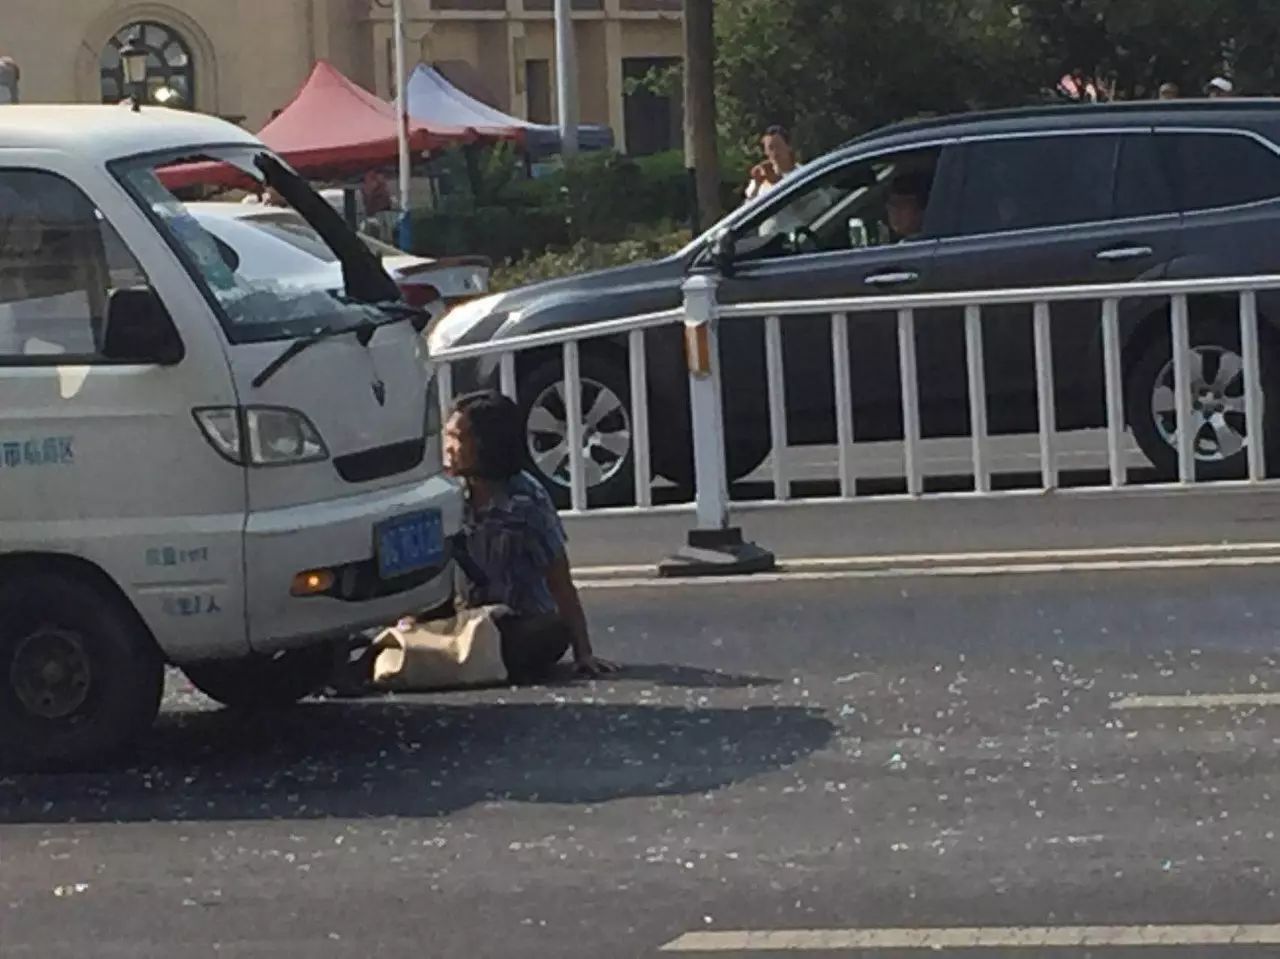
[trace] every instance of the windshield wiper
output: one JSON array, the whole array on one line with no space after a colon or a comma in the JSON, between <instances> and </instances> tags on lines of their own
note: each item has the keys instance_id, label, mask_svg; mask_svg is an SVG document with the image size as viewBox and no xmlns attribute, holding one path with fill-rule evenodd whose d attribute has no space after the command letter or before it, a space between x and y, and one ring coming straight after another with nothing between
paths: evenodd
<instances>
[{"instance_id":1,"label":"windshield wiper","mask_svg":"<svg viewBox=\"0 0 1280 959\"><path fill-rule=\"evenodd\" d=\"M334 298L343 304L365 306L387 314L387 318L379 321L371 321L375 329L407 319L411 321L416 333L421 333L431 321L433 315L426 309L406 303L398 299L370 302L355 298L343 293L333 293Z\"/></svg>"},{"instance_id":2,"label":"windshield wiper","mask_svg":"<svg viewBox=\"0 0 1280 959\"><path fill-rule=\"evenodd\" d=\"M326 339L346 333L354 333L361 346L367 346L378 329L407 319L411 321L416 333L421 333L430 322L431 314L426 310L398 301L385 301L369 304L343 296L336 296L341 302L360 303L377 309L388 314L387 318L380 321L365 319L351 326L317 331L294 341L252 380L252 385L256 388L261 386L293 358L314 344Z\"/></svg>"},{"instance_id":3,"label":"windshield wiper","mask_svg":"<svg viewBox=\"0 0 1280 959\"><path fill-rule=\"evenodd\" d=\"M294 341L281 353L257 374L252 381L252 386L257 388L263 385L288 362L311 346L326 339L353 332L361 346L367 347L376 330L380 324L370 320L363 320L351 326L317 331Z\"/></svg>"},{"instance_id":4,"label":"windshield wiper","mask_svg":"<svg viewBox=\"0 0 1280 959\"><path fill-rule=\"evenodd\" d=\"M350 326L333 329L320 330L295 340L278 356L253 378L252 387L259 388L292 359L316 343L329 338L347 333L354 333L361 346L367 347L378 329L407 319L411 321L416 333L421 333L430 322L431 314L426 310L398 301L386 301L370 304L343 296L336 296L340 302L360 303L377 309L388 314L387 318L380 321L366 319Z\"/></svg>"}]
</instances>

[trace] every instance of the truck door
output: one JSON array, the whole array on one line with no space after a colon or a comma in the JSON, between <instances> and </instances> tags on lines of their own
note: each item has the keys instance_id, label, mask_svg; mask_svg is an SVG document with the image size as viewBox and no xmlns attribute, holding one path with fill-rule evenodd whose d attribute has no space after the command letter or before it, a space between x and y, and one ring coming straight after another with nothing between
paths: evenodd
<instances>
[{"instance_id":1,"label":"truck door","mask_svg":"<svg viewBox=\"0 0 1280 959\"><path fill-rule=\"evenodd\" d=\"M221 459L197 428L193 409L235 402L229 370L207 318L207 309L143 214L93 168L48 154L0 153L0 491L0 549L69 554L92 561L121 587L172 659L246 653L243 580L244 470ZM170 345L168 357L148 356L145 343Z\"/></svg>"}]
</instances>

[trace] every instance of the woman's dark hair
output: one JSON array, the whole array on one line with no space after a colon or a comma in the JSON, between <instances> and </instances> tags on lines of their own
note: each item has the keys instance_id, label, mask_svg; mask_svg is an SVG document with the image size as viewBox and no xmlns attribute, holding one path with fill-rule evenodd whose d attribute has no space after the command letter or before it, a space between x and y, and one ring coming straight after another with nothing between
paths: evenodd
<instances>
[{"instance_id":1,"label":"woman's dark hair","mask_svg":"<svg viewBox=\"0 0 1280 959\"><path fill-rule=\"evenodd\" d=\"M475 446L475 464L469 475L488 480L505 480L521 472L526 466L525 438L522 420L518 407L511 399L495 391L484 391L463 396L455 403L454 412L464 414Z\"/></svg>"}]
</instances>

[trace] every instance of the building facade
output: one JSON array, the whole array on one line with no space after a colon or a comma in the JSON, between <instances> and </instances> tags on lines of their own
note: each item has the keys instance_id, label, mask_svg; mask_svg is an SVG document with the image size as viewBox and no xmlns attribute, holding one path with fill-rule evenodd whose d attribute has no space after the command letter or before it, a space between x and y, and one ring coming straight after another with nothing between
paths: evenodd
<instances>
[{"instance_id":1,"label":"building facade","mask_svg":"<svg viewBox=\"0 0 1280 959\"><path fill-rule=\"evenodd\" d=\"M394 96L392 0L44 0L0 1L0 55L12 55L21 69L21 97L24 102L113 102L123 95L118 48L135 36L151 51L148 90L153 100L222 116L256 130L289 101L318 58L326 59L358 82L386 98ZM542 122L556 121L555 57L552 0L404 0L409 67L418 61L432 63L466 91L511 114ZM611 125L622 147L643 153L679 146L679 98L634 81L678 63L681 55L680 0L573 0L582 121Z\"/></svg>"}]
</instances>

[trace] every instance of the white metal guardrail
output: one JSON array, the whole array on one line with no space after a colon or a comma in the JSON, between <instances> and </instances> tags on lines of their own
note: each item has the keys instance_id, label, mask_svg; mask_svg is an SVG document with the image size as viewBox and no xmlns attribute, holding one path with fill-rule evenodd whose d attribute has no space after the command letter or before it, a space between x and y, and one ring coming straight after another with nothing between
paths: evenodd
<instances>
[{"instance_id":1,"label":"white metal guardrail","mask_svg":"<svg viewBox=\"0 0 1280 959\"><path fill-rule=\"evenodd\" d=\"M579 356L580 342L626 336L629 361L630 390L629 401L632 423L636 509L652 507L652 481L650 463L650 431L647 386L647 360L644 345L644 330L661 326L673 326L684 322L686 310L678 309L503 339L498 341L457 347L435 352L432 357L438 362L437 383L442 422L447 416L456 396L453 365L459 362L493 356L499 357L499 384L491 384L513 399L518 399L515 356L522 351L559 346L562 352L566 404L580 405L581 391ZM568 421L571 491L571 508L576 512L588 509L583 464L582 414L578 411L566 410Z\"/></svg>"},{"instance_id":2,"label":"white metal guardrail","mask_svg":"<svg viewBox=\"0 0 1280 959\"><path fill-rule=\"evenodd\" d=\"M1172 351L1176 433L1177 481L1150 485L1156 489L1176 488L1197 482L1192 418L1192 363L1190 298L1207 295L1234 300L1242 362L1242 410L1247 430L1247 473L1239 482L1255 484L1267 479L1257 294L1280 289L1279 275L1027 289L1014 289L721 305L715 302L715 279L698 275L685 282L685 308L448 349L437 353L441 408L448 408L454 397L452 368L458 361L497 356L501 390L518 399L516 354L526 350L559 346L563 359L572 511L587 511L579 354L584 343L602 338L625 339L628 357L635 491L635 511L655 509L650 464L651 443L645 330L668 325L685 325L696 467L696 504L700 528L724 527L728 509L716 326L746 319L764 319L769 431L772 439L772 503L787 502L792 494L783 454L787 447L787 403L782 344L788 324L829 322L840 500L857 496L858 448L853 418L855 396L850 371L850 345L856 346L859 322L870 314L896 314L904 468L907 496L924 496L916 322L928 323L930 310L963 309L973 489L969 496L1003 495L994 488L988 421L988 382L1001 372L988 368L983 351L984 310L1005 306L1028 306L1034 355L1041 491L1060 487L1055 447L1057 416L1050 326L1055 304L1096 302L1101 330L1108 478L1102 488L1117 489L1126 485L1126 416L1122 367L1121 304L1134 299L1166 304Z\"/></svg>"},{"instance_id":3,"label":"white metal guardrail","mask_svg":"<svg viewBox=\"0 0 1280 959\"><path fill-rule=\"evenodd\" d=\"M848 382L848 322L861 314L895 312L897 316L907 487L912 496L924 492L919 461L920 436L915 329L917 313L944 308L964 308L975 493L991 493L988 455L986 377L981 333L984 307L1029 306L1032 310L1042 489L1057 488L1054 442L1056 417L1050 329L1053 304L1069 302L1098 302L1101 317L1110 489L1126 485L1123 444L1126 427L1121 366L1120 305L1123 300L1167 300L1169 304L1177 424L1191 420L1191 387L1189 375L1189 297L1202 295L1235 296L1240 324L1244 412L1251 440L1248 444L1248 481L1259 482L1266 478L1257 300L1258 292L1280 289L1280 275L1079 286L723 305L716 310L720 320L764 316L768 330L777 330L784 317L823 315L830 316L837 393L842 394ZM837 395L835 401L841 454L841 497L853 497L854 445L844 440L852 437L849 396ZM1178 429L1178 482L1167 486L1190 484L1196 480L1192 431ZM779 362L769 363L770 422L786 407ZM766 337L766 350L772 354L779 349L778 334ZM779 475L775 474L775 498L784 498Z\"/></svg>"}]
</instances>

